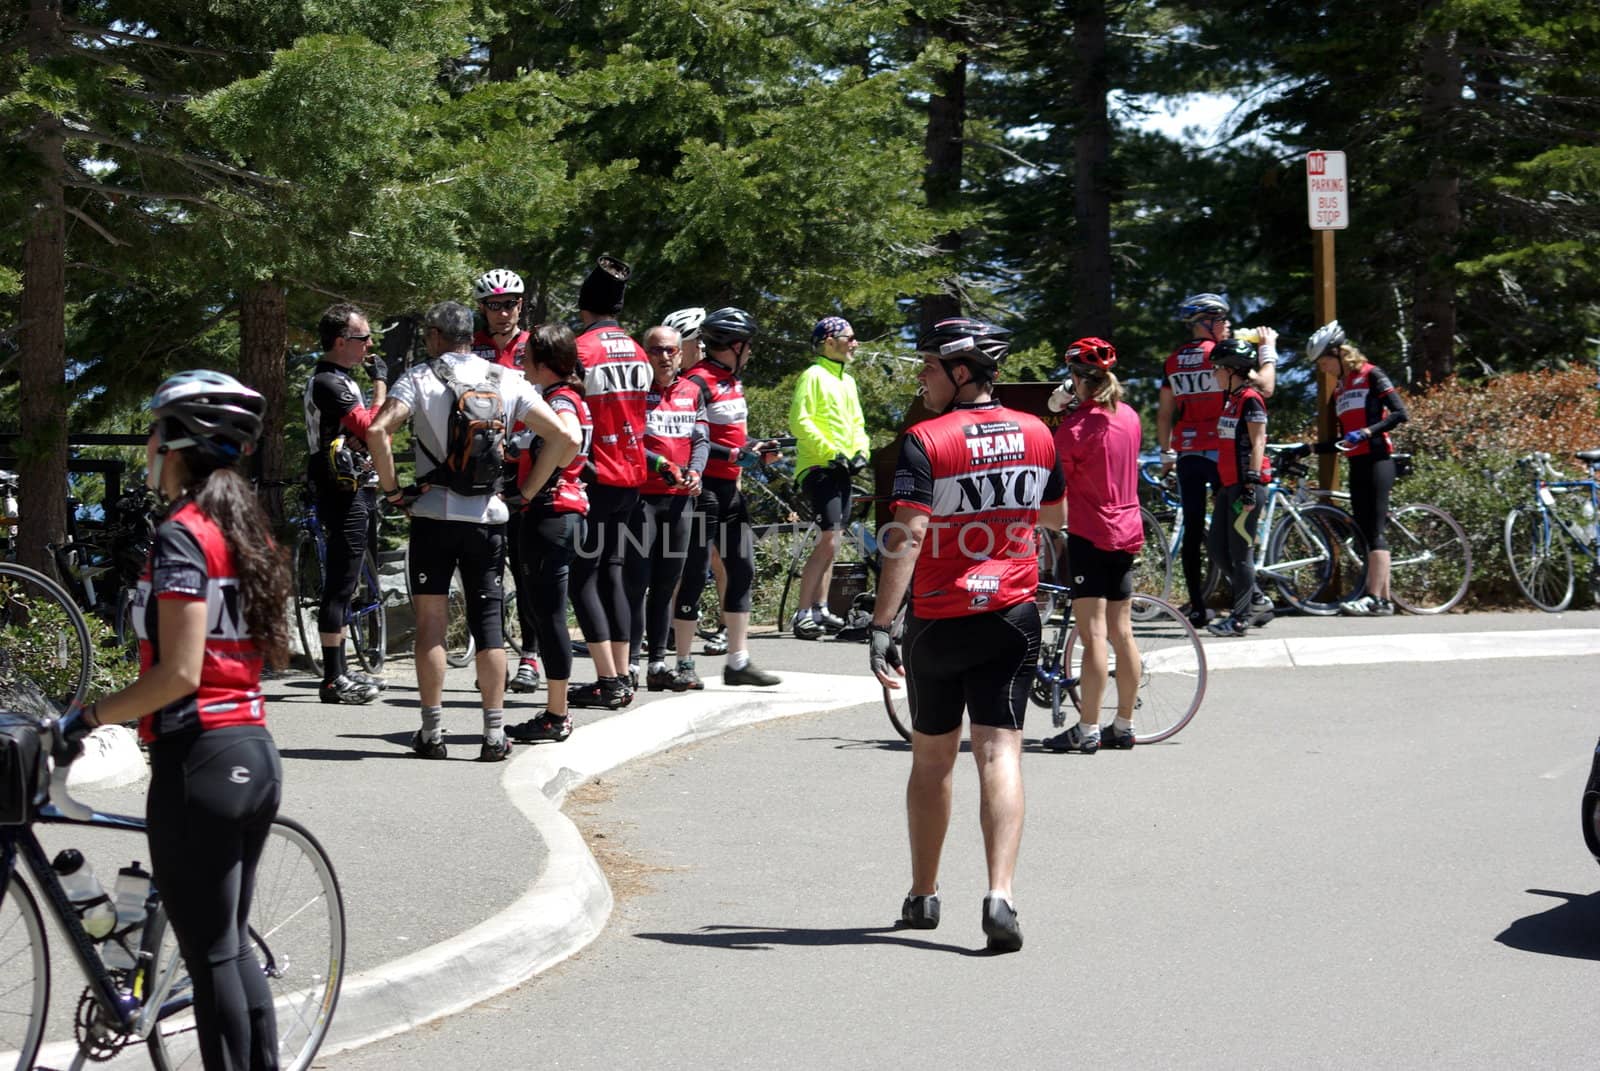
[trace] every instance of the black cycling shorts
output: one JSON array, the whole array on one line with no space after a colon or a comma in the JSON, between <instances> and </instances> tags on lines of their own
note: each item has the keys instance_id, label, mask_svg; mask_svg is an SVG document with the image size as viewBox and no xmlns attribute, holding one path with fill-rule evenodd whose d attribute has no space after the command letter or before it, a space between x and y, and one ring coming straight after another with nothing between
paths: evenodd
<instances>
[{"instance_id":1,"label":"black cycling shorts","mask_svg":"<svg viewBox=\"0 0 1600 1071\"><path fill-rule=\"evenodd\" d=\"M909 618L903 643L910 711L915 731L930 735L942 735L960 729L964 710L973 724L1021 731L1038 655L1041 625L1036 602L1029 600L998 611L943 619Z\"/></svg>"},{"instance_id":2,"label":"black cycling shorts","mask_svg":"<svg viewBox=\"0 0 1600 1071\"><path fill-rule=\"evenodd\" d=\"M413 595L448 595L452 575L459 567L465 592L468 628L481 652L503 645L503 576L506 559L506 525L445 521L427 518L412 518L409 549L409 578Z\"/></svg>"},{"instance_id":3,"label":"black cycling shorts","mask_svg":"<svg viewBox=\"0 0 1600 1071\"><path fill-rule=\"evenodd\" d=\"M1129 600L1133 592L1133 567L1137 556L1132 552L1103 550L1084 537L1069 532L1067 539L1067 557L1073 597L1098 598L1113 602Z\"/></svg>"},{"instance_id":4,"label":"black cycling shorts","mask_svg":"<svg viewBox=\"0 0 1600 1071\"><path fill-rule=\"evenodd\" d=\"M803 478L801 486L811 504L815 521L822 531L840 530L848 524L852 498L852 487L848 476L834 467L816 466L809 470Z\"/></svg>"}]
</instances>

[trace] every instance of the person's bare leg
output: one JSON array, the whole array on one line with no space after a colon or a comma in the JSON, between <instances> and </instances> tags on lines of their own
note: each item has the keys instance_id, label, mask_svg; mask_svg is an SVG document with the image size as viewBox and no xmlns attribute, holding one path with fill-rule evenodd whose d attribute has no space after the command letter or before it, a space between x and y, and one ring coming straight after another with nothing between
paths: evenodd
<instances>
[{"instance_id":1,"label":"person's bare leg","mask_svg":"<svg viewBox=\"0 0 1600 1071\"><path fill-rule=\"evenodd\" d=\"M1131 600L1106 602L1106 626L1109 642L1116 654L1117 717L1131 722L1142 676L1142 662L1132 628Z\"/></svg>"},{"instance_id":2,"label":"person's bare leg","mask_svg":"<svg viewBox=\"0 0 1600 1071\"><path fill-rule=\"evenodd\" d=\"M1374 597L1386 600L1391 599L1390 582L1391 553L1388 549L1368 551L1367 560L1367 592Z\"/></svg>"},{"instance_id":3,"label":"person's bare leg","mask_svg":"<svg viewBox=\"0 0 1600 1071\"><path fill-rule=\"evenodd\" d=\"M1098 726L1105 688L1108 676L1107 641L1107 601L1102 598L1074 598L1072 609L1078 628L1083 653L1079 684L1081 704L1080 725L1085 732Z\"/></svg>"},{"instance_id":4,"label":"person's bare leg","mask_svg":"<svg viewBox=\"0 0 1600 1071\"><path fill-rule=\"evenodd\" d=\"M911 895L932 895L937 892L939 866L952 808L953 768L959 752L961 734L959 726L954 730L936 737L913 731L912 740L912 765L906 788L906 805L912 869Z\"/></svg>"},{"instance_id":5,"label":"person's bare leg","mask_svg":"<svg viewBox=\"0 0 1600 1071\"><path fill-rule=\"evenodd\" d=\"M974 725L971 729L972 751L978 767L980 786L980 822L983 834L990 890L1008 901L1012 899L1012 887L1023 827L1025 806L1020 761L1022 742L1022 731Z\"/></svg>"},{"instance_id":6,"label":"person's bare leg","mask_svg":"<svg viewBox=\"0 0 1600 1071\"><path fill-rule=\"evenodd\" d=\"M843 535L842 530L837 529L821 532L802 570L798 609L808 609L825 601L825 593L829 590L832 570Z\"/></svg>"},{"instance_id":7,"label":"person's bare leg","mask_svg":"<svg viewBox=\"0 0 1600 1071\"><path fill-rule=\"evenodd\" d=\"M419 699L422 708L442 706L442 693L447 664L444 645L447 615L447 595L413 595L416 632L414 647ZM503 685L503 663L501 679Z\"/></svg>"},{"instance_id":8,"label":"person's bare leg","mask_svg":"<svg viewBox=\"0 0 1600 1071\"><path fill-rule=\"evenodd\" d=\"M480 648L476 651L475 662L481 697L481 705L484 710L503 709L506 681L506 651L504 646L497 645L488 650Z\"/></svg>"},{"instance_id":9,"label":"person's bare leg","mask_svg":"<svg viewBox=\"0 0 1600 1071\"><path fill-rule=\"evenodd\" d=\"M747 652L750 613L746 612L732 612L724 610L723 619L728 632L728 649L729 655L743 651Z\"/></svg>"},{"instance_id":10,"label":"person's bare leg","mask_svg":"<svg viewBox=\"0 0 1600 1071\"><path fill-rule=\"evenodd\" d=\"M547 679L547 708L550 713L557 716L564 716L568 714L568 698L569 680L556 681Z\"/></svg>"}]
</instances>

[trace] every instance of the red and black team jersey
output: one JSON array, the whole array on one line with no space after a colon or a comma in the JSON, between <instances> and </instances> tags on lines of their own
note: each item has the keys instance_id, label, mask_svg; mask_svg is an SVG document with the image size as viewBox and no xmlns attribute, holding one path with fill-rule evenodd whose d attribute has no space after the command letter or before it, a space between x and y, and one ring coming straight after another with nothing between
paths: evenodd
<instances>
[{"instance_id":1,"label":"red and black team jersey","mask_svg":"<svg viewBox=\"0 0 1600 1071\"><path fill-rule=\"evenodd\" d=\"M1210 356L1215 343L1210 340L1191 340L1170 354L1164 365L1163 382L1173 393L1176 407L1171 436L1170 448L1178 452L1217 450L1217 422L1223 407L1224 393L1217 383ZM1169 444L1157 444L1168 449Z\"/></svg>"},{"instance_id":2,"label":"red and black team jersey","mask_svg":"<svg viewBox=\"0 0 1600 1071\"><path fill-rule=\"evenodd\" d=\"M1000 610L1033 598L1039 581L1034 533L1041 504L1060 502L1064 495L1064 481L1049 431L1039 419L992 402L958 408L913 426L907 433L896 470L891 508L905 506L930 514L930 522L912 580L912 614L921 619L951 618Z\"/></svg>"},{"instance_id":3,"label":"red and black team jersey","mask_svg":"<svg viewBox=\"0 0 1600 1071\"><path fill-rule=\"evenodd\" d=\"M1357 371L1343 373L1338 384L1335 399L1335 407L1342 434L1378 425L1384 420L1384 409L1404 412L1394 385L1383 371L1369 363L1364 363ZM1385 430L1350 447L1347 456L1356 457L1370 454L1376 458L1386 458L1392 454L1392 441Z\"/></svg>"},{"instance_id":4,"label":"red and black team jersey","mask_svg":"<svg viewBox=\"0 0 1600 1071\"><path fill-rule=\"evenodd\" d=\"M265 710L260 684L264 657L249 635L231 554L219 527L190 501L182 500L158 527L136 596L143 613L134 613L142 674L161 659L157 604L162 598L205 602L207 623L204 655L198 690L144 717L139 722L139 737L147 743L163 737L236 725L264 724Z\"/></svg>"},{"instance_id":5,"label":"red and black team jersey","mask_svg":"<svg viewBox=\"0 0 1600 1071\"><path fill-rule=\"evenodd\" d=\"M733 480L739 477L741 469L737 461L728 456L746 443L748 409L741 382L731 369L708 357L695 364L683 377L697 384L701 392L706 432L711 448L704 475L710 478Z\"/></svg>"},{"instance_id":6,"label":"red and black team jersey","mask_svg":"<svg viewBox=\"0 0 1600 1071\"><path fill-rule=\"evenodd\" d=\"M323 492L333 487L335 475L330 468L328 449L335 438L343 435L354 458L353 464L359 475L359 486L376 486L377 479L364 439L377 410L366 405L364 393L349 371L331 362L319 361L314 368L303 395L303 403L308 451L308 474L317 488Z\"/></svg>"},{"instance_id":7,"label":"red and black team jersey","mask_svg":"<svg viewBox=\"0 0 1600 1071\"><path fill-rule=\"evenodd\" d=\"M487 361L512 369L523 370L526 348L530 335L530 331L522 330L513 334L509 342L503 347L498 344L493 335L483 331L475 332L472 343L472 352Z\"/></svg>"},{"instance_id":8,"label":"red and black team jersey","mask_svg":"<svg viewBox=\"0 0 1600 1071\"><path fill-rule=\"evenodd\" d=\"M570 463L554 473L546 485L525 507L528 511L539 513L575 513L586 516L589 506L587 493L581 476L587 462L593 439L593 422L590 410L583 395L567 384L558 384L545 390L544 399L555 414L570 413L576 416L580 426L581 440L578 452ZM531 471L534 457L543 444L536 436L531 448L519 455L517 473L519 483L527 478Z\"/></svg>"},{"instance_id":9,"label":"red and black team jersey","mask_svg":"<svg viewBox=\"0 0 1600 1071\"><path fill-rule=\"evenodd\" d=\"M1243 425L1267 423L1267 409L1262 395L1254 387L1246 387L1225 396L1225 402L1218 422L1217 435L1219 440L1218 477L1223 486L1233 486L1242 483L1242 473L1249 469L1251 457L1250 435ZM1263 483L1271 479L1271 462L1264 454L1261 472Z\"/></svg>"},{"instance_id":10,"label":"red and black team jersey","mask_svg":"<svg viewBox=\"0 0 1600 1071\"><path fill-rule=\"evenodd\" d=\"M687 470L690 464L693 434L701 403L701 387L692 380L679 376L663 388L652 387L646 398L647 412L645 447L647 453L665 458L682 470ZM670 494L686 495L689 491L681 485L669 486L661 475L652 472L641 488L642 493L651 495Z\"/></svg>"},{"instance_id":11,"label":"red and black team jersey","mask_svg":"<svg viewBox=\"0 0 1600 1071\"><path fill-rule=\"evenodd\" d=\"M593 417L593 441L590 455L597 483L635 489L644 483L647 473L644 453L645 399L655 373L644 351L613 319L598 320L577 337L578 354L584 370L586 399Z\"/></svg>"}]
</instances>

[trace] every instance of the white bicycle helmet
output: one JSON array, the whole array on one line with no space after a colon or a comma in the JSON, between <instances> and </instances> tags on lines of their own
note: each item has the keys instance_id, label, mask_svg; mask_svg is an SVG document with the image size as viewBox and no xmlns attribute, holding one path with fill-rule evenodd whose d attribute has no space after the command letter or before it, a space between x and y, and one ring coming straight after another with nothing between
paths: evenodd
<instances>
[{"instance_id":1,"label":"white bicycle helmet","mask_svg":"<svg viewBox=\"0 0 1600 1071\"><path fill-rule=\"evenodd\" d=\"M1314 361L1330 348L1340 346L1346 341L1347 337L1339 322L1335 319L1317 329L1306 343L1306 353L1308 358Z\"/></svg>"},{"instance_id":2,"label":"white bicycle helmet","mask_svg":"<svg viewBox=\"0 0 1600 1071\"><path fill-rule=\"evenodd\" d=\"M701 326L707 315L707 310L702 307L689 307L674 311L663 318L662 325L673 329L678 332L681 340L688 341L698 338Z\"/></svg>"},{"instance_id":3,"label":"white bicycle helmet","mask_svg":"<svg viewBox=\"0 0 1600 1071\"><path fill-rule=\"evenodd\" d=\"M157 419L161 454L174 450L193 449L213 464L227 464L253 451L262 433L265 401L262 395L227 374L210 370L194 370L176 374L161 384L147 406ZM183 431L177 432L167 421L175 422Z\"/></svg>"},{"instance_id":4,"label":"white bicycle helmet","mask_svg":"<svg viewBox=\"0 0 1600 1071\"><path fill-rule=\"evenodd\" d=\"M520 296L524 294L524 283L520 276L508 269L496 268L482 274L474 283L474 299L480 302L490 297L502 294Z\"/></svg>"}]
</instances>

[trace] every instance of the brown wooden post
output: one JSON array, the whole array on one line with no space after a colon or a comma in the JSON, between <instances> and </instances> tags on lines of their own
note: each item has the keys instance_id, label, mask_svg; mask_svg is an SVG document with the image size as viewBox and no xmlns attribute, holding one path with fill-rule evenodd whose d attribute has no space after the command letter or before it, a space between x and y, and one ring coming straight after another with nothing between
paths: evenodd
<instances>
[{"instance_id":1,"label":"brown wooden post","mask_svg":"<svg viewBox=\"0 0 1600 1071\"><path fill-rule=\"evenodd\" d=\"M1315 326L1319 327L1336 318L1335 233L1332 229L1314 230L1314 310ZM1329 375L1319 374L1317 378L1318 385L1317 422L1320 441L1336 440L1338 424L1333 406L1333 394L1338 374ZM1338 453L1328 453L1319 457L1319 484L1323 489L1337 490L1339 477Z\"/></svg>"}]
</instances>

